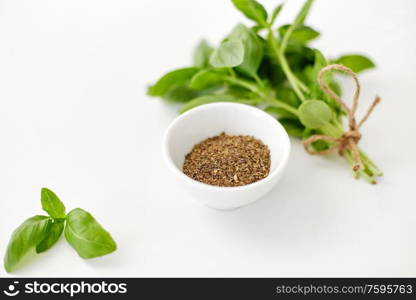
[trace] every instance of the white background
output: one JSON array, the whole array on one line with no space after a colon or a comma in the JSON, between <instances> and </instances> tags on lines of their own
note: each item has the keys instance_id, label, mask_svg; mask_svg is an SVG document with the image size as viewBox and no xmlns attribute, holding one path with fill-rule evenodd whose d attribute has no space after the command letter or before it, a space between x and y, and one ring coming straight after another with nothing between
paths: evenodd
<instances>
[{"instance_id":1,"label":"white background","mask_svg":"<svg viewBox=\"0 0 416 300\"><path fill-rule=\"evenodd\" d=\"M177 108L145 95L146 86L168 70L190 64L192 49L203 36L213 43L217 42L238 22L248 22L226 0L204 1L132 0L12 1L0 0L0 254L2 258L12 231L26 218L40 213L40 188L44 186L54 189L69 209L80 207L90 211L112 234L120 247L115 253L99 259L83 260L63 240L50 251L35 258L26 266L12 274L18 276L416 276L416 242L415 151L416 1L317 0L306 23L322 31L322 37L313 44L332 57L343 53L360 52L371 55L379 67L360 76L363 87L361 109L365 108L378 92L383 100L363 129L362 146L386 173L377 186L353 180L346 163L335 155L328 158L312 157L306 154L297 140L292 140L293 149L286 175L270 194L252 205L230 212L215 211L200 205L181 190L166 168L161 156L161 141L165 129L177 115ZM291 0L282 12L279 23L291 21L303 2ZM353 84L347 79L342 82L346 90L351 90ZM264 1L270 9L279 1ZM1 267L0 276L7 275Z\"/></svg>"}]
</instances>

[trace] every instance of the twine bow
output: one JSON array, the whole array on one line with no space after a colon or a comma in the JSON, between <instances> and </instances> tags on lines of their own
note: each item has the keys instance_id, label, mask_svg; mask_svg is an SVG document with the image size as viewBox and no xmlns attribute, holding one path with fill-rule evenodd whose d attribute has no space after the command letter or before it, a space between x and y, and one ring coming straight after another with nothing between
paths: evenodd
<instances>
[{"instance_id":1,"label":"twine bow","mask_svg":"<svg viewBox=\"0 0 416 300\"><path fill-rule=\"evenodd\" d=\"M350 69L342 65L336 64L325 66L318 74L318 81L321 88L327 95L336 100L347 113L349 125L349 130L345 132L342 136L337 138L335 137L324 135L314 135L310 137L303 142L305 150L310 154L317 155L325 155L337 149L339 154L343 157L345 150L350 150L353 156L354 163L353 168L354 171L359 171L362 167L362 163L358 147L357 145L361 138L360 128L370 115L375 107L381 100L379 96L377 96L368 109L361 121L357 123L355 118L355 114L357 109L360 91L360 85L356 74ZM337 70L345 72L352 76L356 86L356 89L354 94L352 107L350 109L344 102L323 80L323 76L325 72L331 71L332 70ZM328 149L320 151L312 151L310 145L317 140L324 140L330 142L331 145Z\"/></svg>"}]
</instances>

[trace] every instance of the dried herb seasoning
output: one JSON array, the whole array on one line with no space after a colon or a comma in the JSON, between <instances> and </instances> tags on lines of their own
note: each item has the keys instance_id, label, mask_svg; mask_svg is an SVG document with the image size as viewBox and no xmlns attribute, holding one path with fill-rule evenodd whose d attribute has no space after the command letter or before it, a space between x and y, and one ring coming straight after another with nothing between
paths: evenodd
<instances>
[{"instance_id":1,"label":"dried herb seasoning","mask_svg":"<svg viewBox=\"0 0 416 300\"><path fill-rule=\"evenodd\" d=\"M194 146L190 153L186 154L183 168L183 172L190 177L196 180L210 185L231 187L234 186L243 186L260 180L264 178L269 174L271 162L269 148L261 141L251 136L238 136L228 135L223 132L219 135L206 139Z\"/></svg>"}]
</instances>

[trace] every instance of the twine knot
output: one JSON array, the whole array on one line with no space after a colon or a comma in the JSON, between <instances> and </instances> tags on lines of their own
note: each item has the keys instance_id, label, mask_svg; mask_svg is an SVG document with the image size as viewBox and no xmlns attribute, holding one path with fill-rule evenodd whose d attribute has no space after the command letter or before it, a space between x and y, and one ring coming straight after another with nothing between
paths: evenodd
<instances>
[{"instance_id":1,"label":"twine knot","mask_svg":"<svg viewBox=\"0 0 416 300\"><path fill-rule=\"evenodd\" d=\"M338 151L339 155L343 156L344 155L344 151L349 147L350 143L350 141L356 144L359 142L362 136L360 132L357 130L351 130L346 132L345 132L338 141L339 142Z\"/></svg>"},{"instance_id":2,"label":"twine knot","mask_svg":"<svg viewBox=\"0 0 416 300\"><path fill-rule=\"evenodd\" d=\"M360 90L360 85L356 74L350 69L342 65L334 64L325 67L318 73L318 81L321 88L327 95L336 100L347 113L349 125L349 130L343 133L340 137L336 137L324 135L314 135L303 141L305 150L310 154L317 155L324 155L338 149L339 155L343 156L346 150L350 150L353 156L354 161L353 170L358 171L362 169L362 162L357 144L358 144L362 136L359 130L363 123L366 121L376 105L380 102L380 97L377 96L359 123L356 122L355 115L357 109ZM345 72L352 76L356 85L356 89L354 94L352 108L348 107L345 103L323 80L324 73L333 70L337 70ZM324 140L332 144L328 147L330 148L320 151L311 150L311 144L319 140Z\"/></svg>"}]
</instances>

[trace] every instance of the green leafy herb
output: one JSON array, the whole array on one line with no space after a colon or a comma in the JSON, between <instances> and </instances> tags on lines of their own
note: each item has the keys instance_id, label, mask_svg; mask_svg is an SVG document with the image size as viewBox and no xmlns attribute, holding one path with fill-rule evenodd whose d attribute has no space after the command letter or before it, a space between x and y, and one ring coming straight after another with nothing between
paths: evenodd
<instances>
[{"instance_id":1,"label":"green leafy herb","mask_svg":"<svg viewBox=\"0 0 416 300\"><path fill-rule=\"evenodd\" d=\"M199 68L205 68L209 66L209 58L213 50L213 48L204 40L202 40L198 45L194 53L194 65Z\"/></svg>"},{"instance_id":2,"label":"green leafy herb","mask_svg":"<svg viewBox=\"0 0 416 300\"><path fill-rule=\"evenodd\" d=\"M116 250L117 246L109 233L96 221L92 215L84 210L78 208L69 212L67 216L67 223L65 229L65 237L69 244L76 250L80 257L85 258L92 258L102 256L110 253Z\"/></svg>"},{"instance_id":3,"label":"green leafy herb","mask_svg":"<svg viewBox=\"0 0 416 300\"><path fill-rule=\"evenodd\" d=\"M225 77L225 73L220 71L222 70L215 71L217 70L204 69L197 73L193 76L190 82L189 87L196 90L201 90L223 85Z\"/></svg>"},{"instance_id":4,"label":"green leafy herb","mask_svg":"<svg viewBox=\"0 0 416 300\"><path fill-rule=\"evenodd\" d=\"M244 46L242 41L234 40L226 40L221 43L220 47L213 52L210 58L210 64L215 67L220 68L226 67L230 68L238 66L243 63L244 55Z\"/></svg>"},{"instance_id":5,"label":"green leafy herb","mask_svg":"<svg viewBox=\"0 0 416 300\"><path fill-rule=\"evenodd\" d=\"M37 215L28 219L21 224L13 233L8 245L5 256L4 261L4 267L7 272L11 272L15 270L24 257L40 243L44 237L47 229L50 218L49 217Z\"/></svg>"},{"instance_id":6,"label":"green leafy herb","mask_svg":"<svg viewBox=\"0 0 416 300\"><path fill-rule=\"evenodd\" d=\"M273 11L271 15L270 21L269 22L269 26L273 26L274 23L276 19L280 13L283 7L283 4L280 4L276 6Z\"/></svg>"},{"instance_id":7,"label":"green leafy herb","mask_svg":"<svg viewBox=\"0 0 416 300\"><path fill-rule=\"evenodd\" d=\"M252 30L241 24L238 24L235 28L229 37L230 41L242 42L244 49L244 54L242 63L237 66L236 70L240 71L252 77L252 78L256 78L258 69L260 65L263 55L263 48L261 43L258 37Z\"/></svg>"},{"instance_id":8,"label":"green leafy herb","mask_svg":"<svg viewBox=\"0 0 416 300\"><path fill-rule=\"evenodd\" d=\"M56 195L54 192L46 188L42 188L41 193L41 201L43 210L47 212L52 218L65 218L66 212L65 206L64 205Z\"/></svg>"},{"instance_id":9,"label":"green leafy herb","mask_svg":"<svg viewBox=\"0 0 416 300\"><path fill-rule=\"evenodd\" d=\"M219 102L242 102L237 100L235 97L228 95L206 95L208 96L203 96L196 98L189 102L181 108L180 113L186 112L187 111L195 107L205 104Z\"/></svg>"},{"instance_id":10,"label":"green leafy herb","mask_svg":"<svg viewBox=\"0 0 416 300\"><path fill-rule=\"evenodd\" d=\"M329 106L325 102L318 100L310 100L303 102L299 109L299 116L300 120L304 126L313 129L317 129L321 128L331 122L332 116L332 112Z\"/></svg>"},{"instance_id":11,"label":"green leafy herb","mask_svg":"<svg viewBox=\"0 0 416 300\"><path fill-rule=\"evenodd\" d=\"M65 237L82 258L91 258L106 255L117 249L116 244L109 233L87 212L78 208L65 215L65 207L55 193L46 188L42 188L41 193L41 198L42 208L51 216L45 216L37 215L26 220L13 232L8 245L4 259L4 267L7 272L12 272L18 268L26 256L31 252L41 253L47 251L56 244L65 229Z\"/></svg>"},{"instance_id":12,"label":"green leafy herb","mask_svg":"<svg viewBox=\"0 0 416 300\"><path fill-rule=\"evenodd\" d=\"M240 10L246 17L254 21L259 25L265 27L267 26L267 12L265 9L261 4L254 0L232 0L232 1L236 8Z\"/></svg>"},{"instance_id":13,"label":"green leafy herb","mask_svg":"<svg viewBox=\"0 0 416 300\"><path fill-rule=\"evenodd\" d=\"M296 42L303 44L315 39L320 35L319 32L315 31L315 30L308 26L302 25L295 27L290 37L291 41ZM284 25L278 28L279 33L281 37L284 37L288 30L291 25L287 24L289 25Z\"/></svg>"},{"instance_id":14,"label":"green leafy herb","mask_svg":"<svg viewBox=\"0 0 416 300\"><path fill-rule=\"evenodd\" d=\"M200 69L195 67L189 67L191 68L186 68L175 70L166 74L156 83L148 89L148 94L152 96L164 96L171 90L176 87L185 85L190 81L194 74L196 74Z\"/></svg>"},{"instance_id":15,"label":"green leafy herb","mask_svg":"<svg viewBox=\"0 0 416 300\"><path fill-rule=\"evenodd\" d=\"M180 110L181 113L200 105L216 102L235 102L249 104L264 110L279 120L291 136L306 139L312 135L323 135L332 137L336 140L344 134L343 124L346 113L339 103L323 92L317 79L319 72L330 63L323 51L311 47L309 43L321 35L305 22L314 1L306 0L291 24L277 24L284 5L278 4L269 15L261 3L254 0L231 0L235 8L256 24L250 27L240 24L236 25L217 47L212 48L205 40L199 44L194 55L194 67L182 69L165 74L149 91L150 95L160 97L167 100L171 99L169 92L178 89L185 91L180 99L185 102ZM368 58L361 55L344 55L332 61L346 66L357 72L373 68L375 64ZM380 171L364 152L360 149L360 157L363 164L363 169L354 173L354 177L362 177L374 183L374 177L380 175ZM336 77L328 72L324 74L323 80L338 96L343 92ZM332 145L327 141L318 140L309 145L317 151L327 149ZM344 157L353 168L351 153L347 150Z\"/></svg>"},{"instance_id":16,"label":"green leafy herb","mask_svg":"<svg viewBox=\"0 0 416 300\"><path fill-rule=\"evenodd\" d=\"M351 69L356 73L361 72L365 70L370 69L375 67L375 64L368 58L362 55L344 55L335 60L336 63L341 64Z\"/></svg>"},{"instance_id":17,"label":"green leafy herb","mask_svg":"<svg viewBox=\"0 0 416 300\"><path fill-rule=\"evenodd\" d=\"M293 119L298 120L298 115L296 115L282 108L278 107L269 106L264 109L265 111L279 119L279 122L282 118L287 119Z\"/></svg>"},{"instance_id":18,"label":"green leafy herb","mask_svg":"<svg viewBox=\"0 0 416 300\"><path fill-rule=\"evenodd\" d=\"M292 136L301 138L303 135L305 128L298 120L291 118L280 118L279 121L289 134Z\"/></svg>"},{"instance_id":19,"label":"green leafy herb","mask_svg":"<svg viewBox=\"0 0 416 300\"><path fill-rule=\"evenodd\" d=\"M172 102L176 102L181 103L186 102L196 97L200 96L200 94L204 92L202 91L198 91L189 87L189 83L182 85L173 87L168 90L163 97L164 97L165 100Z\"/></svg>"},{"instance_id":20,"label":"green leafy herb","mask_svg":"<svg viewBox=\"0 0 416 300\"><path fill-rule=\"evenodd\" d=\"M59 239L62 234L65 224L65 220L63 219L50 219L43 238L40 243L36 246L36 252L39 253L44 252L50 249Z\"/></svg>"}]
</instances>

